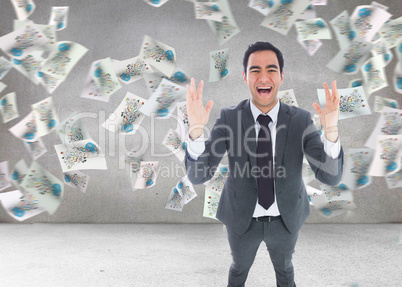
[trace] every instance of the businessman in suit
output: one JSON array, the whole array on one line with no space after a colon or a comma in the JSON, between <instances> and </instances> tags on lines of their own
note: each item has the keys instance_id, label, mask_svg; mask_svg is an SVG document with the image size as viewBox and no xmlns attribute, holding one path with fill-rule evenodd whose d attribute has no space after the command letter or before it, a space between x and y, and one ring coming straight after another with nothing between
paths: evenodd
<instances>
[{"instance_id":1,"label":"businessman in suit","mask_svg":"<svg viewBox=\"0 0 402 287\"><path fill-rule=\"evenodd\" d=\"M244 69L243 78L250 91L250 99L243 100L236 106L222 109L210 133L208 140L204 142L204 127L208 121L213 102L209 100L205 107L202 102L203 80L196 90L194 78L187 88L187 110L190 123L189 136L189 143L186 153L186 167L189 180L194 184L200 184L211 179L223 155L228 152L229 172L223 188L216 216L227 227L229 243L233 260L229 270L228 287L244 286L260 243L265 242L275 271L277 286L295 286L292 258L299 230L311 212L302 176L303 155L307 159L317 179L326 184L335 185L341 180L343 164L343 153L338 137L339 96L334 80L331 92L325 82L326 104L322 110L316 102L313 105L325 130L322 140L312 122L310 112L281 103L276 96L284 80L283 57L279 49L268 42L257 42L248 46L244 56L243 63Z\"/></svg>"}]
</instances>

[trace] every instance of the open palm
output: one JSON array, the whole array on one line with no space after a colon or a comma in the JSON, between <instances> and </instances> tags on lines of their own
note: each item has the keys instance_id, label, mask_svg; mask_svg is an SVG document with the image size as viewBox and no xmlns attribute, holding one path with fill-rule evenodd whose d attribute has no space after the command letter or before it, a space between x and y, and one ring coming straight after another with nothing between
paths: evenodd
<instances>
[{"instance_id":1,"label":"open palm","mask_svg":"<svg viewBox=\"0 0 402 287\"><path fill-rule=\"evenodd\" d=\"M206 106L204 108L202 101L202 94L204 82L201 80L196 90L195 85L195 81L193 77L191 80L191 84L186 86L187 92L186 97L187 101L186 104L188 117L190 125L189 133L191 139L196 139L202 135L204 126L208 123L210 112L213 106L213 101L209 100Z\"/></svg>"},{"instance_id":2,"label":"open palm","mask_svg":"<svg viewBox=\"0 0 402 287\"><path fill-rule=\"evenodd\" d=\"M322 126L327 129L332 127L336 127L338 123L339 113L339 106L340 98L339 93L336 86L336 81L332 81L332 91L330 91L326 83L323 84L325 90L325 94L326 98L325 106L322 110L318 103L314 103L313 106L317 113L320 117L320 121Z\"/></svg>"}]
</instances>

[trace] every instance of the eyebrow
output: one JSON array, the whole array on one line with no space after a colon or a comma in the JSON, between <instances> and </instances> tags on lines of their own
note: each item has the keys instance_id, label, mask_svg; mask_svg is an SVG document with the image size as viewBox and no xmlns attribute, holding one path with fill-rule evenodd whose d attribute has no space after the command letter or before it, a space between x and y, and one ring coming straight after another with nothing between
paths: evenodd
<instances>
[{"instance_id":1,"label":"eyebrow","mask_svg":"<svg viewBox=\"0 0 402 287\"><path fill-rule=\"evenodd\" d=\"M266 69L272 68L274 68L278 69L278 66L274 64L270 64L272 65L268 65L267 64ZM252 66L248 69L250 70L255 69L261 69L261 67L259 66Z\"/></svg>"}]
</instances>

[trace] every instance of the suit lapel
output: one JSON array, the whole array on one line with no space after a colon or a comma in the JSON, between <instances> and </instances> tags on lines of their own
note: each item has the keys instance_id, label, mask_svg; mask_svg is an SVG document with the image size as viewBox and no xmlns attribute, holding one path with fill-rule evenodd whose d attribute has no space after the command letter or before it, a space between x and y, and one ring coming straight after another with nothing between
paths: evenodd
<instances>
[{"instance_id":1,"label":"suit lapel","mask_svg":"<svg viewBox=\"0 0 402 287\"><path fill-rule=\"evenodd\" d=\"M276 128L277 130L276 137L275 158L275 163L276 167L282 165L284 150L287 138L290 116L288 113L289 109L287 105L280 103L280 109L278 115L278 119Z\"/></svg>"},{"instance_id":2,"label":"suit lapel","mask_svg":"<svg viewBox=\"0 0 402 287\"><path fill-rule=\"evenodd\" d=\"M256 164L256 141L255 124L253 116L251 112L249 99L243 105L241 118L244 138L243 138L245 145L246 152L248 155L250 160L251 166L251 168L255 168Z\"/></svg>"}]
</instances>

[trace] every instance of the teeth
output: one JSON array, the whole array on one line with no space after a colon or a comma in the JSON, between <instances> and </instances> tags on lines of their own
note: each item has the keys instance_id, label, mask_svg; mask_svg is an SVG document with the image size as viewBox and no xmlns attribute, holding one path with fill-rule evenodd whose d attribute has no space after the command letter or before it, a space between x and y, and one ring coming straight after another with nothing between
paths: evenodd
<instances>
[{"instance_id":1,"label":"teeth","mask_svg":"<svg viewBox=\"0 0 402 287\"><path fill-rule=\"evenodd\" d=\"M265 90L269 92L272 90L272 87L258 87L257 90L260 91Z\"/></svg>"}]
</instances>

